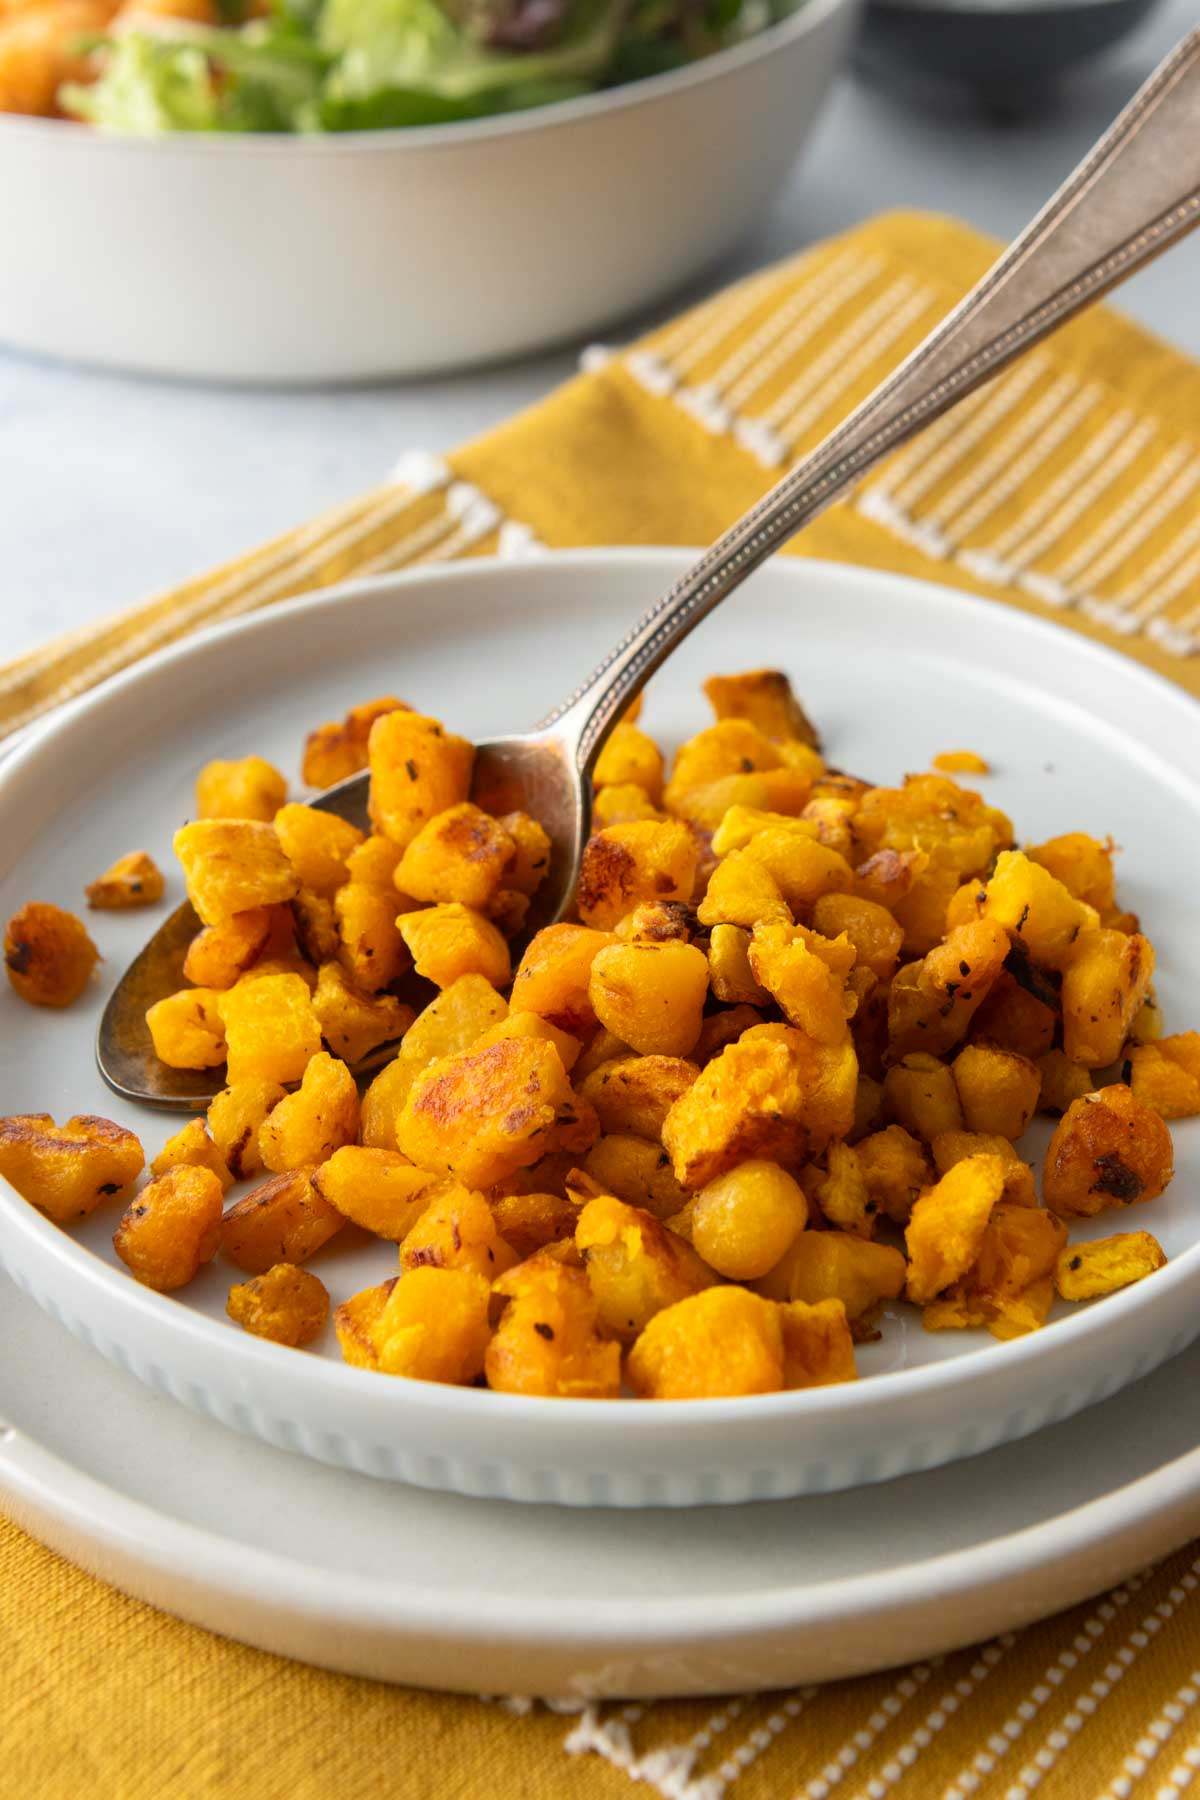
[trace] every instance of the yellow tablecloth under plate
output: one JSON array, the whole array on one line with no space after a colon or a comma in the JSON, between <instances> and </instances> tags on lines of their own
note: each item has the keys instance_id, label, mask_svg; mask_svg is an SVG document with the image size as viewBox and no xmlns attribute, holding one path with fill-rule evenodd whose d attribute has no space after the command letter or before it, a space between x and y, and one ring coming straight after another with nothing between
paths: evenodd
<instances>
[{"instance_id":1,"label":"yellow tablecloth under plate","mask_svg":"<svg viewBox=\"0 0 1200 1800\"><path fill-rule=\"evenodd\" d=\"M1014 1637L879 1677L762 1698L602 1707L576 1716L395 1690L311 1670L214 1638L116 1594L0 1522L0 1794L49 1800L316 1800L342 1793L363 1800L664 1796L679 1800L1102 1800L1200 1792L1200 1542L1112 1594ZM916 215L888 215L721 293L628 349L589 351L581 374L534 409L444 459L410 452L380 488L203 577L0 669L0 736L186 632L338 580L468 554L536 555L540 547L708 542L886 372L985 268L994 247L956 223ZM863 563L953 583L1106 641L1200 694L1200 370L1107 310L1084 317L932 429L807 531L793 553Z\"/></svg>"}]
</instances>

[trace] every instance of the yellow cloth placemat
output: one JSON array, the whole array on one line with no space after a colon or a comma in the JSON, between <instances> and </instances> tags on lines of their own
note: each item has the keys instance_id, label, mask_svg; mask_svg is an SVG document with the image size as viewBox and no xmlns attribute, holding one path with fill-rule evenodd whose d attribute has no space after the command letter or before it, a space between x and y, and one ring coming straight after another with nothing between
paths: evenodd
<instances>
[{"instance_id":1,"label":"yellow cloth placemat","mask_svg":"<svg viewBox=\"0 0 1200 1800\"><path fill-rule=\"evenodd\" d=\"M1013 1637L878 1677L755 1699L599 1707L574 1716L395 1690L310 1670L212 1637L110 1591L0 1521L0 1794L49 1800L319 1800L342 1791L360 1800L661 1796L670 1800L1114 1800L1200 1791L1200 1542L1101 1599ZM544 545L707 543L907 352L987 265L995 248L960 225L919 215L889 215L725 291L625 351L587 353L583 373L533 410L444 459L410 453L380 488L219 569L0 669L0 736L195 628L349 577L471 554L536 555ZM898 454L853 497L811 526L793 552L867 564L953 583L1110 642L1197 693L1200 680L1200 370L1111 312L1090 313Z\"/></svg>"}]
</instances>

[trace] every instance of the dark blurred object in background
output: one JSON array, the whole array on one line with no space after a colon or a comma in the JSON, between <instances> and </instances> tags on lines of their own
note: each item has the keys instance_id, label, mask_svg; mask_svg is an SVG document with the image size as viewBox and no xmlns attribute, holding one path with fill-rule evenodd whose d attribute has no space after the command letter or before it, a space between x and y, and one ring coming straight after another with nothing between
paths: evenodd
<instances>
[{"instance_id":1,"label":"dark blurred object in background","mask_svg":"<svg viewBox=\"0 0 1200 1800\"><path fill-rule=\"evenodd\" d=\"M1062 74L1115 44L1149 16L1159 0L869 0L858 56L867 73L890 80L899 77L907 86L949 85L972 90L983 108L1000 116L1018 116L1048 103Z\"/></svg>"}]
</instances>

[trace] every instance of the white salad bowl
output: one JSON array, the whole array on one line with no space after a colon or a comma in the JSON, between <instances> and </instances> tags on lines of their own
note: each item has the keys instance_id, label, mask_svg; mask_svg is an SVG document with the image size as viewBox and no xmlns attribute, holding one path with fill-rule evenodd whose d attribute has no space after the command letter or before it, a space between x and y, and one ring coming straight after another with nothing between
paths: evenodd
<instances>
[{"instance_id":1,"label":"white salad bowl","mask_svg":"<svg viewBox=\"0 0 1200 1800\"><path fill-rule=\"evenodd\" d=\"M972 1332L925 1332L915 1308L889 1308L878 1341L858 1348L859 1382L752 1398L675 1402L547 1400L390 1378L342 1365L332 1333L304 1354L246 1336L224 1317L235 1270L219 1257L174 1297L141 1288L115 1256L111 1236L120 1211L102 1207L79 1229L60 1230L0 1181L0 1267L73 1333L162 1393L265 1442L379 1477L479 1496L580 1505L682 1505L772 1499L846 1488L922 1471L1022 1437L1117 1392L1200 1335L1200 1120L1175 1126L1176 1180L1151 1204L1072 1225L1076 1239L1138 1226L1156 1234L1171 1261L1147 1280L1085 1308L1059 1305L1047 1328L1009 1344ZM0 766L0 917L32 897L77 908L84 884L123 850L146 847L170 873L169 903L181 894L169 840L190 809L196 772L208 758L257 751L292 771L306 729L379 691L395 691L477 738L522 727L559 699L691 560L686 551L598 550L512 563L482 560L385 578L276 607L166 650L66 708ZM670 748L705 722L703 675L770 662L788 670L824 734L832 763L893 783L947 747L974 747L993 765L984 789L1029 842L1078 828L1121 844L1120 894L1143 918L1158 952L1158 993L1172 1031L1200 1021L1200 953L1193 899L1200 886L1200 786L1194 770L1198 706L1181 690L1080 636L943 588L863 570L782 559L765 566L676 652L648 695L647 725ZM102 1113L132 1127L152 1157L180 1120L115 1100L94 1068L94 1031L108 991L161 914L93 915L104 965L86 995L67 1013L39 1010L0 990L0 1098L4 1112ZM396 1272L395 1246L346 1232L312 1259L336 1303ZM1044 1120L1021 1145L1035 1161L1049 1134Z\"/></svg>"},{"instance_id":2,"label":"white salad bowl","mask_svg":"<svg viewBox=\"0 0 1200 1800\"><path fill-rule=\"evenodd\" d=\"M669 292L727 251L749 228L788 172L848 51L859 0L801 0L792 16L740 44L676 72L522 113L459 124L314 137L185 134L158 138L118 137L66 122L0 116L0 340L17 348L158 375L242 382L357 381L455 368L580 338Z\"/></svg>"}]
</instances>

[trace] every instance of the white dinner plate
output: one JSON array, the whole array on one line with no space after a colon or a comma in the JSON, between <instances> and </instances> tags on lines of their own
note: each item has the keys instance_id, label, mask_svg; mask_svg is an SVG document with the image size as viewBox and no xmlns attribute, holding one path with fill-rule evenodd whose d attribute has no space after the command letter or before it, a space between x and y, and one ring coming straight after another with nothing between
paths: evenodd
<instances>
[{"instance_id":1,"label":"white dinner plate","mask_svg":"<svg viewBox=\"0 0 1200 1800\"><path fill-rule=\"evenodd\" d=\"M1200 1516L1200 1450L1195 1448L1196 1347L1115 1398L1046 1433L937 1471L855 1491L747 1507L618 1513L465 1499L383 1484L249 1442L156 1396L71 1341L0 1276L0 1508L44 1542L120 1589L225 1636L341 1672L443 1690L588 1699L752 1691L852 1676L942 1653L1024 1625L1108 1588L1189 1539Z\"/></svg>"},{"instance_id":2,"label":"white dinner plate","mask_svg":"<svg viewBox=\"0 0 1200 1800\"><path fill-rule=\"evenodd\" d=\"M1187 1123L1176 1129L1178 1176L1166 1195L1130 1216L1159 1237L1172 1260L1163 1272L1091 1308L1066 1309L1043 1331L1004 1345L982 1334L924 1333L917 1312L898 1308L859 1359L864 1380L845 1386L735 1400L671 1403L549 1401L382 1378L342 1365L329 1333L322 1353L302 1355L244 1335L223 1317L233 1269L217 1261L179 1296L163 1296L135 1284L114 1256L108 1212L67 1234L9 1191L0 1192L0 1263L72 1331L164 1393L268 1442L370 1474L476 1495L579 1505L680 1505L768 1499L883 1480L992 1448L1111 1395L1200 1334L1200 1130ZM472 736L525 726L563 694L687 560L680 551L591 551L523 564L475 562L389 579L275 608L154 657L66 710L0 767L0 914L33 897L77 906L82 886L122 850L145 846L168 867L171 829L189 813L195 772L208 757L259 751L293 771L305 729L375 691L396 690ZM1075 826L1121 844L1121 894L1143 917L1160 953L1159 989L1172 1029L1200 1021L1200 958L1192 898L1200 888L1200 791L1194 779L1197 709L1181 691L1079 637L952 591L850 568L778 560L701 627L654 684L646 720L670 744L705 721L698 685L705 672L771 662L788 669L825 732L831 761L893 782L949 746L979 749L996 768L986 790L1032 840ZM5 993L0 1061L5 1111L105 1112L134 1126L152 1155L173 1127L169 1117L116 1104L92 1065L92 1034L107 990L151 923L138 913L92 917L107 963L89 996L67 1014L38 1012ZM347 1232L313 1262L337 1301L394 1269L394 1249ZM1099 1235L1130 1221L1109 1214L1079 1229Z\"/></svg>"}]
</instances>

